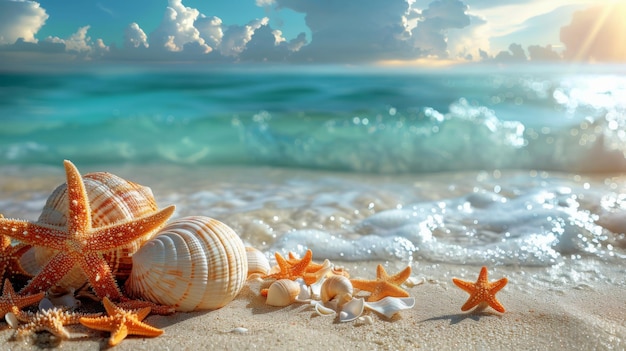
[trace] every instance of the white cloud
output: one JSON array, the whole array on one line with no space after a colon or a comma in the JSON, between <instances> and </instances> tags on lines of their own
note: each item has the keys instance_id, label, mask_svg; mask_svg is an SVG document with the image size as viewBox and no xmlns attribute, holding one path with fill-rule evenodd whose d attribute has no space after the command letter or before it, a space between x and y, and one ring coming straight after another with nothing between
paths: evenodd
<instances>
[{"instance_id":1,"label":"white cloud","mask_svg":"<svg viewBox=\"0 0 626 351\"><path fill-rule=\"evenodd\" d=\"M430 3L427 9L423 10L421 13L422 18L411 32L414 45L427 55L435 55L439 57L448 57L448 52L447 36L449 30L453 28L462 28L467 27L471 23L469 15L467 14L468 6L460 0L437 0Z\"/></svg>"},{"instance_id":2,"label":"white cloud","mask_svg":"<svg viewBox=\"0 0 626 351\"><path fill-rule=\"evenodd\" d=\"M161 48L167 51L181 52L186 44L195 43L206 53L212 52L212 48L206 44L200 33L194 24L200 13L197 9L184 6L181 0L168 0L168 5L161 23L157 29L150 34L150 47L157 49Z\"/></svg>"},{"instance_id":3,"label":"white cloud","mask_svg":"<svg viewBox=\"0 0 626 351\"><path fill-rule=\"evenodd\" d=\"M243 26L239 26L235 25L229 26L225 32L219 49L221 54L225 56L236 56L245 50L247 44L251 39L256 30L263 26L267 26L269 22L269 18L265 17L261 19L254 20Z\"/></svg>"},{"instance_id":4,"label":"white cloud","mask_svg":"<svg viewBox=\"0 0 626 351\"><path fill-rule=\"evenodd\" d=\"M76 33L72 34L69 38L65 40L66 50L69 51L73 51L79 53L89 53L92 49L91 38L87 36L87 33L90 27L91 26L85 26L79 28Z\"/></svg>"},{"instance_id":5,"label":"white cloud","mask_svg":"<svg viewBox=\"0 0 626 351\"><path fill-rule=\"evenodd\" d=\"M148 40L147 36L137 23L133 22L125 29L124 38L124 47L129 48L137 48L141 47L145 48L149 47Z\"/></svg>"},{"instance_id":6,"label":"white cloud","mask_svg":"<svg viewBox=\"0 0 626 351\"><path fill-rule=\"evenodd\" d=\"M207 44L213 48L217 48L221 43L222 39L224 35L222 27L222 21L219 17L213 16L205 16L201 14L199 18L195 22L195 26L198 30L200 32L200 36L204 39Z\"/></svg>"},{"instance_id":7,"label":"white cloud","mask_svg":"<svg viewBox=\"0 0 626 351\"><path fill-rule=\"evenodd\" d=\"M41 8L39 3L33 1L13 0L8 1L4 0L0 2L0 44L14 44L18 38L22 38L26 42L37 42L35 35L44 24L49 17L44 8Z\"/></svg>"}]
</instances>

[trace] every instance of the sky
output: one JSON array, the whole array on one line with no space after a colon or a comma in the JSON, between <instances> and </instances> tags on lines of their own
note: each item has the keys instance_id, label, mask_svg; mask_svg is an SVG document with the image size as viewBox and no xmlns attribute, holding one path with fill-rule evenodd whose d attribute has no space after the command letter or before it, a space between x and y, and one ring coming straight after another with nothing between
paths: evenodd
<instances>
[{"instance_id":1,"label":"sky","mask_svg":"<svg viewBox=\"0 0 626 351\"><path fill-rule=\"evenodd\" d=\"M442 65L473 62L494 62L498 63L539 61L626 62L626 0L285 0L235 0L223 1L187 0L0 0L0 68L10 69L12 65L71 64L77 62L99 63L106 62L170 62L243 63L247 62Z\"/></svg>"}]
</instances>

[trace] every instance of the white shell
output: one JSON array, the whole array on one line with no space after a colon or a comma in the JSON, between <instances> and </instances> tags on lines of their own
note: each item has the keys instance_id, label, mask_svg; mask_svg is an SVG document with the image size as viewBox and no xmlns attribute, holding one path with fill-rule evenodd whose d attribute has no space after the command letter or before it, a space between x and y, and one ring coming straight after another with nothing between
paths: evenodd
<instances>
[{"instance_id":1,"label":"white shell","mask_svg":"<svg viewBox=\"0 0 626 351\"><path fill-rule=\"evenodd\" d=\"M343 305L339 314L339 318L340 322L348 322L357 319L363 312L365 303L363 298L353 298L352 300Z\"/></svg>"},{"instance_id":2,"label":"white shell","mask_svg":"<svg viewBox=\"0 0 626 351\"><path fill-rule=\"evenodd\" d=\"M248 277L254 274L267 275L270 270L270 266L268 258L260 251L258 249L251 247L245 247L246 252L247 256L248 266Z\"/></svg>"},{"instance_id":3,"label":"white shell","mask_svg":"<svg viewBox=\"0 0 626 351\"><path fill-rule=\"evenodd\" d=\"M373 310L383 315L388 318L390 318L396 313L400 311L412 308L415 304L415 299L412 297L404 298L390 297L386 297L378 301L372 302L365 302L365 307L369 309Z\"/></svg>"},{"instance_id":4,"label":"white shell","mask_svg":"<svg viewBox=\"0 0 626 351\"><path fill-rule=\"evenodd\" d=\"M156 236L141 247L132 257L133 265L131 273L125 285L127 293L134 297L142 298L160 304L172 306L178 311L217 309L232 301L241 290L247 278L247 257L244 245L239 237L230 227L212 218L201 216L192 216L178 219L169 223Z\"/></svg>"},{"instance_id":5,"label":"white shell","mask_svg":"<svg viewBox=\"0 0 626 351\"><path fill-rule=\"evenodd\" d=\"M19 326L19 321L16 316L13 312L7 312L4 317L6 322L10 328L15 329L17 329Z\"/></svg>"},{"instance_id":6,"label":"white shell","mask_svg":"<svg viewBox=\"0 0 626 351\"><path fill-rule=\"evenodd\" d=\"M276 281L271 284L268 290L266 302L269 305L273 306L282 307L287 306L293 303L300 292L300 283L287 279L281 279Z\"/></svg>"},{"instance_id":7,"label":"white shell","mask_svg":"<svg viewBox=\"0 0 626 351\"><path fill-rule=\"evenodd\" d=\"M329 301L332 299L337 298L339 306L348 301L352 298L353 290L352 284L349 279L343 276L335 275L331 275L330 277L326 278L322 284L321 289L321 299L324 303Z\"/></svg>"},{"instance_id":8,"label":"white shell","mask_svg":"<svg viewBox=\"0 0 626 351\"><path fill-rule=\"evenodd\" d=\"M122 221L141 217L155 212L159 209L150 188L141 185L127 180L107 172L94 172L82 176L90 207L93 227L101 227ZM68 209L67 184L65 183L56 188L48 198L40 216L37 222L58 226L64 226L68 223L66 216ZM138 239L123 247L105 254L108 263L113 273L118 277L126 278L131 270L131 256L144 243L155 235L155 231L143 237ZM35 276L56 252L47 248L37 247L24 254L20 261L21 266L31 274ZM57 285L68 288L78 288L86 282L87 278L79 267L74 267Z\"/></svg>"},{"instance_id":9,"label":"white shell","mask_svg":"<svg viewBox=\"0 0 626 351\"><path fill-rule=\"evenodd\" d=\"M320 304L319 302L315 304L315 309L317 314L321 316L335 316L336 314L335 310L331 308L324 306L321 302Z\"/></svg>"}]
</instances>

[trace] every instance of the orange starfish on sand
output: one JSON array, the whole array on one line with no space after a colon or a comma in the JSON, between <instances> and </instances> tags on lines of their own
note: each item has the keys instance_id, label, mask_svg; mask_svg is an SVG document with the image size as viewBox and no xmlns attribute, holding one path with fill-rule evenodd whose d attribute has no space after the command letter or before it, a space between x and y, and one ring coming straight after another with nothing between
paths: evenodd
<instances>
[{"instance_id":1,"label":"orange starfish on sand","mask_svg":"<svg viewBox=\"0 0 626 351\"><path fill-rule=\"evenodd\" d=\"M47 331L62 339L70 339L70 332L64 327L67 325L79 324L79 318L88 316L95 317L101 315L101 313L96 313L88 314L70 311L69 310L56 307L38 311L35 313L22 311L18 308L14 306L12 312L19 321L27 324L17 327L17 338L20 339L40 331Z\"/></svg>"},{"instance_id":2,"label":"orange starfish on sand","mask_svg":"<svg viewBox=\"0 0 626 351\"><path fill-rule=\"evenodd\" d=\"M149 337L155 337L161 335L164 331L141 321L147 317L150 312L150 307L146 307L136 311L129 311L114 305L106 296L102 301L108 315L96 318L92 318L86 317L80 318L80 323L89 328L104 331L108 331L112 334L109 339L109 346L114 346L118 344L129 335L137 335Z\"/></svg>"},{"instance_id":3,"label":"orange starfish on sand","mask_svg":"<svg viewBox=\"0 0 626 351\"><path fill-rule=\"evenodd\" d=\"M3 289L2 296L0 296L0 318L4 317L6 313L11 312L13 307L17 307L19 311L19 309L32 305L39 302L44 296L44 291L37 294L24 296L16 294L12 285L9 280L10 279L5 279Z\"/></svg>"},{"instance_id":4,"label":"orange starfish on sand","mask_svg":"<svg viewBox=\"0 0 626 351\"><path fill-rule=\"evenodd\" d=\"M483 266L481 269L479 276L476 283L465 281L455 278L453 278L453 283L470 294L470 296L466 302L461 308L462 311L466 311L480 304L487 304L497 311L503 313L505 312L505 309L501 303L496 298L495 294L507 284L508 280L506 277L490 283L488 280L488 276L487 267Z\"/></svg>"},{"instance_id":5,"label":"orange starfish on sand","mask_svg":"<svg viewBox=\"0 0 626 351\"><path fill-rule=\"evenodd\" d=\"M406 281L410 276L412 267L408 266L397 274L389 276L382 265L377 265L377 276L375 280L353 279L350 280L354 288L371 292L371 294L368 298L367 302L373 302L378 301L387 296L396 297L408 297L410 294L399 286Z\"/></svg>"},{"instance_id":6,"label":"orange starfish on sand","mask_svg":"<svg viewBox=\"0 0 626 351\"><path fill-rule=\"evenodd\" d=\"M79 266L88 278L89 283L99 297L109 297L115 300L120 300L124 298L103 255L105 253L128 244L161 226L174 213L174 206L168 207L156 213L132 220L96 228L92 226L91 212L88 198L82 178L75 166L67 159L64 163L67 180L68 202L67 225L63 227L40 223L0 218L0 235L4 235L34 246L41 246L55 250L57 252L21 292L28 293L45 291L56 284L75 266Z\"/></svg>"},{"instance_id":7,"label":"orange starfish on sand","mask_svg":"<svg viewBox=\"0 0 626 351\"><path fill-rule=\"evenodd\" d=\"M0 235L0 280L7 276L11 277L16 274L27 275L19 263L19 260L24 253L30 249L30 245L20 244L16 245L12 245L10 237L4 235ZM0 213L0 219L4 218Z\"/></svg>"},{"instance_id":8,"label":"orange starfish on sand","mask_svg":"<svg viewBox=\"0 0 626 351\"><path fill-rule=\"evenodd\" d=\"M309 248L301 260L294 259L290 262L285 259L280 253L276 252L275 256L279 270L278 272L268 275L264 276L264 278L272 278L277 280L281 279L285 279L296 280L297 278L304 277L307 271L307 266L308 268L312 261L312 252Z\"/></svg>"}]
</instances>

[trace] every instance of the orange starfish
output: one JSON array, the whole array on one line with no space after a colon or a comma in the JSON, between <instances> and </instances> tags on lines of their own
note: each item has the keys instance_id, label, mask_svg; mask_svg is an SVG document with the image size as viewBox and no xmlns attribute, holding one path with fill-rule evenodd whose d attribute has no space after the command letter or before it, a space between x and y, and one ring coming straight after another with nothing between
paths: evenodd
<instances>
[{"instance_id":1,"label":"orange starfish","mask_svg":"<svg viewBox=\"0 0 626 351\"><path fill-rule=\"evenodd\" d=\"M461 308L462 311L466 311L480 304L486 303L498 312L504 313L505 309L495 296L495 294L507 284L508 280L506 277L490 283L488 279L487 267L483 266L481 269L479 276L476 283L465 281L455 278L453 278L453 283L470 294L470 296L466 302Z\"/></svg>"},{"instance_id":2,"label":"orange starfish","mask_svg":"<svg viewBox=\"0 0 626 351\"><path fill-rule=\"evenodd\" d=\"M40 331L47 331L62 339L70 339L70 334L64 326L69 325L78 324L80 318L88 316L95 317L101 315L101 313L88 314L69 311L65 309L55 307L49 309L41 310L35 313L22 311L14 305L12 312L18 320L26 324L17 328L17 338L20 339Z\"/></svg>"},{"instance_id":3,"label":"orange starfish","mask_svg":"<svg viewBox=\"0 0 626 351\"><path fill-rule=\"evenodd\" d=\"M22 268L18 261L24 253L30 249L30 245L20 244L16 245L12 245L10 237L4 235L0 235L0 279L3 279L7 275L10 277L16 274L24 275L28 275ZM0 219L4 218L0 213Z\"/></svg>"},{"instance_id":4,"label":"orange starfish","mask_svg":"<svg viewBox=\"0 0 626 351\"><path fill-rule=\"evenodd\" d=\"M88 278L89 283L99 297L108 297L119 301L123 296L103 255L105 253L127 244L159 228L174 213L174 206L168 207L156 213L132 220L96 228L92 227L91 211L88 198L82 178L74 165L67 159L64 163L67 180L68 202L67 225L63 227L40 223L0 218L0 235L5 235L34 246L41 246L56 250L56 253L35 277L24 288L21 292L30 293L47 290L58 282L75 266L79 266Z\"/></svg>"},{"instance_id":5,"label":"orange starfish","mask_svg":"<svg viewBox=\"0 0 626 351\"><path fill-rule=\"evenodd\" d=\"M397 274L389 276L382 265L380 263L377 267L377 276L375 280L353 279L350 280L353 286L358 289L371 292L371 294L368 298L367 302L373 302L378 301L388 296L395 297L409 297L409 293L399 286L410 277L412 267L408 266Z\"/></svg>"},{"instance_id":6,"label":"orange starfish","mask_svg":"<svg viewBox=\"0 0 626 351\"><path fill-rule=\"evenodd\" d=\"M281 279L285 279L296 280L297 278L304 277L308 266L311 264L312 258L312 252L309 248L301 260L296 259L292 261L294 263L291 263L284 258L280 253L276 252L275 257L279 268L279 272L272 274L264 276L264 278L273 278L277 280Z\"/></svg>"},{"instance_id":7,"label":"orange starfish","mask_svg":"<svg viewBox=\"0 0 626 351\"><path fill-rule=\"evenodd\" d=\"M44 291L37 294L24 296L16 294L12 285L9 280L10 279L5 279L3 289L2 296L0 296L0 318L4 317L6 313L11 312L13 307L20 309L38 302L44 297Z\"/></svg>"},{"instance_id":8,"label":"orange starfish","mask_svg":"<svg viewBox=\"0 0 626 351\"><path fill-rule=\"evenodd\" d=\"M161 335L164 331L144 323L142 321L150 312L150 307L146 307L136 311L131 311L125 310L114 305L106 296L103 300L103 304L109 316L96 318L87 318L89 317L80 318L80 323L88 328L112 332L109 341L109 346L114 346L121 342L127 335L137 335L149 337L155 337Z\"/></svg>"}]
</instances>

